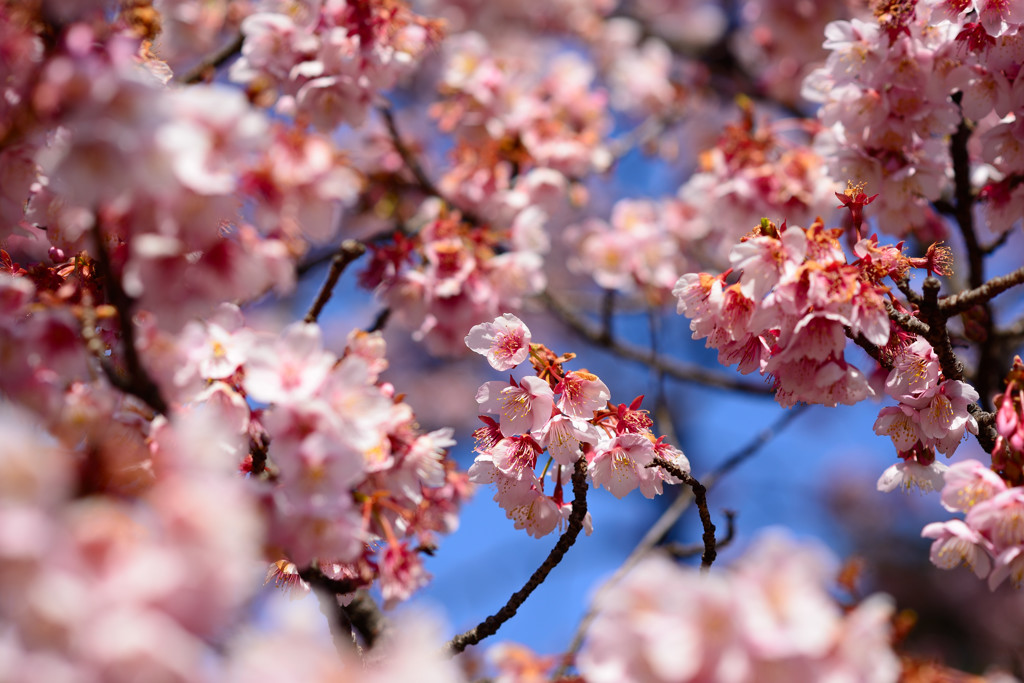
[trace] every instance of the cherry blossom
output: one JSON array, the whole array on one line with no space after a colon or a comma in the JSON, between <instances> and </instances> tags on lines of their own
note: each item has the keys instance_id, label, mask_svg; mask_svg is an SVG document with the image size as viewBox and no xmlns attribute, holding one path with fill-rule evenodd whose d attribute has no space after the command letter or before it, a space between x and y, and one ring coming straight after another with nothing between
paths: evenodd
<instances>
[{"instance_id":1,"label":"cherry blossom","mask_svg":"<svg viewBox=\"0 0 1024 683\"><path fill-rule=\"evenodd\" d=\"M529 328L513 315L507 313L489 323L483 323L472 328L466 338L466 343L471 350L487 356L489 364L496 370L501 371L509 370L519 365L528 358L531 335Z\"/></svg>"},{"instance_id":2,"label":"cherry blossom","mask_svg":"<svg viewBox=\"0 0 1024 683\"><path fill-rule=\"evenodd\" d=\"M741 560L734 572L702 577L657 555L644 560L618 585L601 597L597 616L579 658L581 672L590 681L760 680L784 672L789 680L814 680L830 674L858 680L894 680L900 668L889 642L892 602L886 595L871 596L846 615L828 593L829 578L821 563L822 553L785 538L765 536Z\"/></svg>"}]
</instances>

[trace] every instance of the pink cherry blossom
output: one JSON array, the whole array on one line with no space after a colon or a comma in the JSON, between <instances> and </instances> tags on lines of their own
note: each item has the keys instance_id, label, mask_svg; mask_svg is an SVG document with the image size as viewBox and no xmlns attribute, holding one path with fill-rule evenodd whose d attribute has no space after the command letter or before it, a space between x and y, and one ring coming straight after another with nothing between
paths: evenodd
<instances>
[{"instance_id":1,"label":"pink cherry blossom","mask_svg":"<svg viewBox=\"0 0 1024 683\"><path fill-rule=\"evenodd\" d=\"M976 460L964 460L953 465L944 473L945 485L942 491L941 501L946 510L969 512L974 506L991 498L995 495L1007 490L1007 485L996 473Z\"/></svg>"},{"instance_id":2,"label":"pink cherry blossom","mask_svg":"<svg viewBox=\"0 0 1024 683\"><path fill-rule=\"evenodd\" d=\"M530 329L514 315L507 313L489 323L482 323L473 327L466 337L466 345L475 352L486 356L491 367L499 371L507 371L517 366L528 358L531 338Z\"/></svg>"},{"instance_id":3,"label":"pink cherry blossom","mask_svg":"<svg viewBox=\"0 0 1024 683\"><path fill-rule=\"evenodd\" d=\"M585 419L591 417L594 411L604 407L610 398L610 393L607 386L595 375L584 370L567 372L554 391L561 395L557 402L558 409L568 416Z\"/></svg>"},{"instance_id":4,"label":"pink cherry blossom","mask_svg":"<svg viewBox=\"0 0 1024 683\"><path fill-rule=\"evenodd\" d=\"M973 506L967 514L965 521L972 528L985 535L999 552L1010 546L1024 545L1024 488L1014 487L998 493L988 499Z\"/></svg>"},{"instance_id":5,"label":"pink cherry blossom","mask_svg":"<svg viewBox=\"0 0 1024 683\"><path fill-rule=\"evenodd\" d=\"M509 436L537 432L549 421L554 405L554 395L549 383L537 377L527 376L520 383L488 382L481 386L476 397L482 412L499 415L502 435Z\"/></svg>"},{"instance_id":6,"label":"pink cherry blossom","mask_svg":"<svg viewBox=\"0 0 1024 683\"><path fill-rule=\"evenodd\" d=\"M637 487L645 497L652 498L661 491L660 482L648 466L653 460L655 454L652 442L643 435L627 433L616 436L606 444L600 445L588 453L589 469L595 486L607 488L616 498L621 498Z\"/></svg>"},{"instance_id":7,"label":"pink cherry blossom","mask_svg":"<svg viewBox=\"0 0 1024 683\"><path fill-rule=\"evenodd\" d=\"M535 435L540 446L547 449L551 456L557 463L566 467L571 467L579 457L581 453L581 444L586 443L593 445L598 443L600 439L599 431L593 424L580 418L575 418L559 413L553 415Z\"/></svg>"},{"instance_id":8,"label":"pink cherry blossom","mask_svg":"<svg viewBox=\"0 0 1024 683\"><path fill-rule=\"evenodd\" d=\"M992 564L989 553L990 543L979 533L960 520L952 520L944 523L931 523L922 530L922 537L936 539L931 548L931 562L942 569L951 569L965 564L980 578L988 577Z\"/></svg>"},{"instance_id":9,"label":"pink cherry blossom","mask_svg":"<svg viewBox=\"0 0 1024 683\"><path fill-rule=\"evenodd\" d=\"M245 388L254 399L266 402L280 402L311 397L323 384L335 359L333 355L323 350L320 328L313 324L296 323L288 327L280 338L273 342L263 339L252 347L246 367Z\"/></svg>"},{"instance_id":10,"label":"pink cherry blossom","mask_svg":"<svg viewBox=\"0 0 1024 683\"><path fill-rule=\"evenodd\" d=\"M948 466L937 461L924 465L916 461L906 460L891 466L884 471L877 483L877 490L884 492L890 492L896 489L901 488L908 491L912 488L916 488L924 493L938 490L942 487L944 474L949 470Z\"/></svg>"}]
</instances>

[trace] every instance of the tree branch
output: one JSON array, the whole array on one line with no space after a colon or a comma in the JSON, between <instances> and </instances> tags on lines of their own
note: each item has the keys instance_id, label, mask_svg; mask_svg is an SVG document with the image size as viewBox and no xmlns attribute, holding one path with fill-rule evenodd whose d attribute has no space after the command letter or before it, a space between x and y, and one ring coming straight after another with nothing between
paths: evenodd
<instances>
[{"instance_id":1,"label":"tree branch","mask_svg":"<svg viewBox=\"0 0 1024 683\"><path fill-rule=\"evenodd\" d=\"M712 521L708 508L706 495L707 491L706 487L688 473L682 470L674 464L662 458L655 458L651 465L660 467L687 485L692 490L704 531L703 533L704 551L702 555L701 568L704 573L708 572L717 556L715 533L716 529Z\"/></svg>"},{"instance_id":2,"label":"tree branch","mask_svg":"<svg viewBox=\"0 0 1024 683\"><path fill-rule=\"evenodd\" d=\"M104 241L103 234L97 219L93 229L93 235L96 248L96 259L97 271L103 281L108 300L116 308L122 339L123 354L126 375L120 374L107 358L100 357L100 364L104 373L113 386L126 393L136 396L156 412L162 414L168 414L169 408L158 386L143 366L137 352L133 316L134 301L125 292L118 277L114 272Z\"/></svg>"},{"instance_id":3,"label":"tree branch","mask_svg":"<svg viewBox=\"0 0 1024 683\"><path fill-rule=\"evenodd\" d=\"M1024 283L1024 266L1005 275L993 278L978 287L943 298L938 303L939 312L946 318L962 313L977 305L985 304L996 296L1013 287Z\"/></svg>"},{"instance_id":4,"label":"tree branch","mask_svg":"<svg viewBox=\"0 0 1024 683\"><path fill-rule=\"evenodd\" d=\"M403 140L393 113L389 106L378 106L377 110L383 118L393 145L398 153L407 169L411 172L421 189L428 194L437 198L453 209L458 211L465 220L474 225L481 226L485 224L480 217L472 212L461 207L447 197L426 173L416 156Z\"/></svg>"},{"instance_id":5,"label":"tree branch","mask_svg":"<svg viewBox=\"0 0 1024 683\"><path fill-rule=\"evenodd\" d=\"M684 545L679 543L667 543L659 546L666 552L676 559L684 559L704 554L706 547L704 543L697 543ZM723 515L726 520L726 534L724 538L720 539L716 539L716 548L722 548L727 546L734 540L735 534L735 521L736 513L731 510L723 510Z\"/></svg>"},{"instance_id":6,"label":"tree branch","mask_svg":"<svg viewBox=\"0 0 1024 683\"><path fill-rule=\"evenodd\" d=\"M535 589L543 582L551 571L558 564L575 541L582 528L587 509L586 494L587 490L586 477L587 460L583 455L576 462L572 478L574 498L567 528L545 560L532 575L524 586L514 594L502 608L475 627L455 637L447 644L446 649L452 654L462 653L468 645L473 645L497 632L501 625L513 617L518 609Z\"/></svg>"},{"instance_id":7,"label":"tree branch","mask_svg":"<svg viewBox=\"0 0 1024 683\"><path fill-rule=\"evenodd\" d=\"M230 42L215 52L202 59L198 64L188 71L178 80L186 84L196 84L204 81L217 69L236 55L240 54L244 39L243 33L239 32Z\"/></svg>"},{"instance_id":8,"label":"tree branch","mask_svg":"<svg viewBox=\"0 0 1024 683\"><path fill-rule=\"evenodd\" d=\"M772 393L771 387L736 380L728 376L708 370L697 365L689 364L667 357L657 355L642 347L609 339L602 328L583 318L545 291L540 294L538 298L557 319L593 345L607 349L625 359L642 363L677 380L696 383L707 386L753 394L768 395Z\"/></svg>"},{"instance_id":9,"label":"tree branch","mask_svg":"<svg viewBox=\"0 0 1024 683\"><path fill-rule=\"evenodd\" d=\"M333 290L346 267L365 253L366 247L362 244L354 240L345 240L341 245L332 259L328 274L316 298L304 319L306 323L315 323L324 307L331 297Z\"/></svg>"}]
</instances>

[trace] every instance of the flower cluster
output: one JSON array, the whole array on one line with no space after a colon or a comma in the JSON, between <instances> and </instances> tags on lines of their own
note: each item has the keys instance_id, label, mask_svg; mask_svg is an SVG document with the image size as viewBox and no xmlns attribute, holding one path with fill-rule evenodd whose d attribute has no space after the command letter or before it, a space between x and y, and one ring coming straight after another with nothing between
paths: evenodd
<instances>
[{"instance_id":1,"label":"flower cluster","mask_svg":"<svg viewBox=\"0 0 1024 683\"><path fill-rule=\"evenodd\" d=\"M414 14L401 0L370 0L355 2L292 2L288 0L271 0L260 3L262 10L249 15L240 23L244 39L241 58L231 67L231 80L246 85L254 98L266 93L281 113L310 123L321 131L328 132L344 122L358 127L365 120L368 108L379 96L379 92L392 87L440 37L440 24Z\"/></svg>"},{"instance_id":2,"label":"flower cluster","mask_svg":"<svg viewBox=\"0 0 1024 683\"><path fill-rule=\"evenodd\" d=\"M931 234L938 225L928 204L950 189L951 163L945 138L957 129L961 115L977 123L981 143L970 151L981 169L975 177L994 232L1004 232L1018 220L1024 201L1024 160L1020 152L1017 111L1021 102L1020 59L1022 8L1018 2L953 2L946 0L923 0L919 2L878 2L874 18L832 22L826 29L825 47L831 51L827 64L811 74L804 84L804 97L823 103L819 116L827 128L815 142L835 177L857 177L882 190L879 218L887 231L904 235L909 228Z\"/></svg>"},{"instance_id":3,"label":"flower cluster","mask_svg":"<svg viewBox=\"0 0 1024 683\"><path fill-rule=\"evenodd\" d=\"M825 175L821 159L805 146L789 142L771 125L755 126L752 109L747 108L741 121L727 125L713 146L701 152L699 169L679 188L678 197L659 201L624 199L615 203L609 221L590 217L565 234L576 256L570 266L589 275L603 287L629 293L639 289L655 305L668 301L679 276L707 262L724 261L741 233L729 226L752 226L763 215L786 216L795 223L805 224L835 208L833 184Z\"/></svg>"},{"instance_id":4,"label":"flower cluster","mask_svg":"<svg viewBox=\"0 0 1024 683\"><path fill-rule=\"evenodd\" d=\"M927 201L937 199L947 187L947 175L951 162L944 138L955 131L960 114L950 95L957 86L955 67L959 65L954 28L929 26L923 13L915 13L913 3L879 3L878 16L870 21L857 19L832 22L826 29L825 47L831 51L826 65L812 73L804 84L804 97L823 103L819 116L827 128L815 142L820 152L828 157L832 177L859 178L880 191L879 220L888 232L903 235L910 229L922 230L935 220Z\"/></svg>"},{"instance_id":5,"label":"flower cluster","mask_svg":"<svg viewBox=\"0 0 1024 683\"><path fill-rule=\"evenodd\" d=\"M462 207L475 209L491 194L508 192L511 177L535 168L550 169L569 179L579 179L594 171L606 170L611 160L603 139L611 128L604 91L593 88L594 68L577 55L561 53L544 65L530 62L526 55L509 51L502 60L492 54L493 47L479 34L464 34L447 42L445 70L438 86L443 98L432 108L441 129L454 134L457 148L451 152L456 163L440 182L441 189Z\"/></svg>"},{"instance_id":6,"label":"flower cluster","mask_svg":"<svg viewBox=\"0 0 1024 683\"><path fill-rule=\"evenodd\" d=\"M937 489L946 467L934 461L936 449L947 456L952 455L966 433L978 434L977 420L967 411L968 405L978 400L979 394L967 383L943 378L938 359L929 343L919 337L895 358L894 366L885 383L885 392L900 404L882 408L873 428L877 434L890 436L903 462L890 468L882 476L878 484L879 490L888 491L900 486L907 488L915 486L925 491Z\"/></svg>"},{"instance_id":7,"label":"flower cluster","mask_svg":"<svg viewBox=\"0 0 1024 683\"><path fill-rule=\"evenodd\" d=\"M164 383L200 391L197 396L230 407L228 424L265 446L265 460L257 463L252 456L238 465L261 481L259 493L268 513L268 541L277 557L300 568L316 564L327 573L365 585L378 578L387 603L404 599L430 578L423 569L419 549L436 546L436 534L452 532L457 526L457 508L469 491L464 474L457 473L445 450L454 444L451 428L420 434L412 411L379 376L388 367L382 335L353 332L341 359L324 349L320 329L314 324L296 323L277 335L258 335L245 327L239 310L228 306L206 323L191 323L180 339L175 356L153 359L159 344L147 348L147 360L154 363L154 375L162 378L161 367L175 368ZM267 407L252 411L242 396Z\"/></svg>"},{"instance_id":8,"label":"flower cluster","mask_svg":"<svg viewBox=\"0 0 1024 683\"><path fill-rule=\"evenodd\" d=\"M125 35L104 35L84 24L71 26L45 53L36 49L23 57L34 65L26 93L9 93L8 101L18 103L7 119L18 127L6 132L20 141L2 150L5 179L0 209L0 236L7 246L32 260L68 264L83 251L107 251L109 274L123 284L123 291L167 329L179 329L191 316L205 314L222 300L250 300L272 289L288 292L295 279L290 259L306 250L306 241L331 238L340 202L354 198L361 182L321 137L272 127L238 90L219 85L170 90L137 63L138 41Z\"/></svg>"},{"instance_id":9,"label":"flower cluster","mask_svg":"<svg viewBox=\"0 0 1024 683\"><path fill-rule=\"evenodd\" d=\"M570 264L575 271L588 273L601 287L627 293L640 289L654 305L668 301L675 283L690 264L682 247L704 232L705 226L701 223L694 207L678 200L655 201L624 199L615 203L609 222L591 217L573 228L566 234L577 255Z\"/></svg>"},{"instance_id":10,"label":"flower cluster","mask_svg":"<svg viewBox=\"0 0 1024 683\"><path fill-rule=\"evenodd\" d=\"M1009 577L1017 588L1024 584L1024 487L1009 485L997 474L976 460L967 460L952 465L945 473L945 483L941 496L943 506L951 512L963 512L966 518L928 524L922 531L922 536L934 539L931 550L931 561L940 568L952 569L965 564L980 578L988 578L989 588L994 589Z\"/></svg>"},{"instance_id":11,"label":"flower cluster","mask_svg":"<svg viewBox=\"0 0 1024 683\"><path fill-rule=\"evenodd\" d=\"M530 331L517 317L507 314L491 322L475 326L466 338L468 347L485 356L496 370L511 370L529 357L537 375L517 380L487 382L479 388L476 399L481 406L483 426L475 431L478 455L468 474L473 482L496 484L495 499L515 524L537 538L556 530L569 515L572 506L562 498L575 462L585 456L588 477L595 486L606 488L619 499L637 487L647 499L661 493L663 480L676 483L673 477L650 465L659 457L688 472L690 464L682 452L650 433L651 419L640 408L641 396L628 405L611 405L609 388L595 375L584 370L566 371L563 367L575 354L557 356L543 345L531 343ZM548 470L554 486L550 494L545 492ZM538 477L535 467L543 462L542 472ZM590 531L589 513L585 528Z\"/></svg>"},{"instance_id":12,"label":"flower cluster","mask_svg":"<svg viewBox=\"0 0 1024 683\"><path fill-rule=\"evenodd\" d=\"M546 283L541 256L530 250L501 251L509 236L509 232L465 223L457 212L449 212L434 202L435 214L409 239L398 233L391 244L373 247L373 259L361 275L362 286L377 289L377 293L391 308L397 321L414 331L414 338L424 341L431 352L440 355L450 355L464 351L463 340L466 331L476 320L497 315L502 309L519 308L525 297L540 292Z\"/></svg>"},{"instance_id":13,"label":"flower cluster","mask_svg":"<svg viewBox=\"0 0 1024 683\"><path fill-rule=\"evenodd\" d=\"M825 229L819 220L806 230L798 227L777 227L765 219L760 227L731 250L730 261L739 274L738 281L728 284L732 270L717 276L697 272L681 276L673 292L678 298L678 312L689 317L694 339L707 338L706 346L717 349L722 365L737 363L744 374L757 370L773 378L776 400L785 407L801 402L829 405L853 404L875 393L861 372L845 360L846 329L880 347L889 343L890 323L882 299L887 291L872 268L874 261L869 253L850 265L837 240L840 231Z\"/></svg>"},{"instance_id":14,"label":"flower cluster","mask_svg":"<svg viewBox=\"0 0 1024 683\"><path fill-rule=\"evenodd\" d=\"M792 104L799 102L801 84L812 68L817 68L827 55L821 44L825 26L832 21L847 18L852 3L841 0L823 0L793 3L785 0L743 0L740 14L742 29L733 39L732 46L744 66L755 75L761 87L783 103Z\"/></svg>"},{"instance_id":15,"label":"flower cluster","mask_svg":"<svg viewBox=\"0 0 1024 683\"><path fill-rule=\"evenodd\" d=\"M803 546L778 534L762 537L729 572L701 576L694 569L683 569L661 556L645 559L617 585L606 591L597 601L598 612L577 662L581 673L589 683L662 683L692 681L731 681L737 683L771 680L800 681L840 680L882 682L897 680L901 665L890 645L893 608L890 598L880 594L869 597L850 610L844 610L828 592L832 577L827 554L819 548Z\"/></svg>"}]
</instances>

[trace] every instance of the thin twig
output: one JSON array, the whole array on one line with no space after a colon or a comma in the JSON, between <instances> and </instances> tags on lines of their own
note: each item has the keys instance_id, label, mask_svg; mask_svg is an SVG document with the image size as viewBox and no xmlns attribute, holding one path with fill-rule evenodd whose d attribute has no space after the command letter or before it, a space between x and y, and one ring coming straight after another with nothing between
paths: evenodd
<instances>
[{"instance_id":1,"label":"thin twig","mask_svg":"<svg viewBox=\"0 0 1024 683\"><path fill-rule=\"evenodd\" d=\"M912 289L910 285L910 281L908 277L904 277L896 281L897 287L904 295L909 303L917 305L921 299L921 295Z\"/></svg>"},{"instance_id":2,"label":"thin twig","mask_svg":"<svg viewBox=\"0 0 1024 683\"><path fill-rule=\"evenodd\" d=\"M354 240L345 240L341 245L332 260L329 272L316 298L304 319L306 323L315 323L324 307L331 297L333 290L346 267L365 253L366 247L362 244Z\"/></svg>"},{"instance_id":3,"label":"thin twig","mask_svg":"<svg viewBox=\"0 0 1024 683\"><path fill-rule=\"evenodd\" d=\"M1024 283L1024 266L1005 275L992 278L980 286L951 296L945 297L938 302L939 311L944 317L948 318L966 311L977 305L986 303L1001 293L1013 287Z\"/></svg>"},{"instance_id":4,"label":"thin twig","mask_svg":"<svg viewBox=\"0 0 1024 683\"><path fill-rule=\"evenodd\" d=\"M675 543L665 543L659 547L676 559L686 559L704 554L706 544L702 543L685 544ZM723 515L726 520L726 533L724 537L720 539L716 539L716 548L720 549L726 547L734 540L735 534L735 521L736 513L732 510L723 510Z\"/></svg>"},{"instance_id":5,"label":"thin twig","mask_svg":"<svg viewBox=\"0 0 1024 683\"><path fill-rule=\"evenodd\" d=\"M687 485L693 492L703 529L704 551L702 555L701 566L702 573L707 573L717 556L715 532L715 527L712 521L707 502L707 488L696 479L673 463L661 458L655 458L651 465L660 467Z\"/></svg>"},{"instance_id":6,"label":"thin twig","mask_svg":"<svg viewBox=\"0 0 1024 683\"><path fill-rule=\"evenodd\" d=\"M195 84L206 80L210 74L236 55L240 54L244 39L243 33L238 33L231 41L220 49L203 59L194 67L188 71L178 80L186 84Z\"/></svg>"},{"instance_id":7,"label":"thin twig","mask_svg":"<svg viewBox=\"0 0 1024 683\"><path fill-rule=\"evenodd\" d=\"M484 225L484 221L473 212L461 207L444 194L427 174L417 157L403 140L393 112L389 106L378 106L377 110L383 118L391 139L392 144L406 167L412 174L418 184L423 191L439 199L446 205L459 212L464 220L474 225L480 226Z\"/></svg>"},{"instance_id":8,"label":"thin twig","mask_svg":"<svg viewBox=\"0 0 1024 683\"><path fill-rule=\"evenodd\" d=\"M370 333L380 331L385 327L392 313L392 309L389 307L385 307L378 313L370 327L366 328L366 332Z\"/></svg>"},{"instance_id":9,"label":"thin twig","mask_svg":"<svg viewBox=\"0 0 1024 683\"><path fill-rule=\"evenodd\" d=\"M535 589L545 580L548 575L558 564L575 541L582 528L587 509L586 493L587 489L586 477L587 461L583 455L576 461L572 479L574 498L567 528L545 560L537 569L522 588L515 593L502 608L475 627L455 637L447 644L446 649L452 654L462 653L468 645L473 645L497 632L501 625L513 617L518 609Z\"/></svg>"},{"instance_id":10,"label":"thin twig","mask_svg":"<svg viewBox=\"0 0 1024 683\"><path fill-rule=\"evenodd\" d=\"M546 291L540 294L539 298L553 315L569 328L592 344L605 348L623 358L642 363L677 380L698 383L706 386L759 395L769 395L773 390L768 385L738 381L729 376L708 370L699 366L685 363L669 357L654 355L646 348L614 340L606 340L602 328L583 318Z\"/></svg>"}]
</instances>

